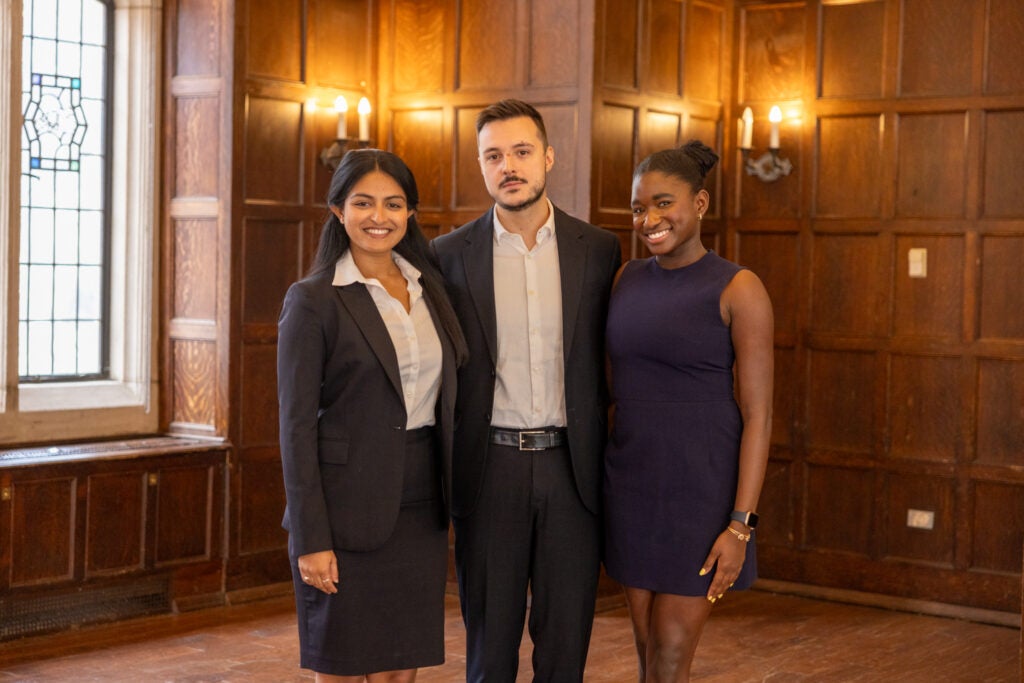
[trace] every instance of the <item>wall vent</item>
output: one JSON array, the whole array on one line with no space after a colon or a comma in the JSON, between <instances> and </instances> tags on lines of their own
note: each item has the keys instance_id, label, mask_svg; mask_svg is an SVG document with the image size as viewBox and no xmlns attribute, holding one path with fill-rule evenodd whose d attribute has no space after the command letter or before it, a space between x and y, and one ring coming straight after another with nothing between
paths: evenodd
<instances>
[{"instance_id":1,"label":"wall vent","mask_svg":"<svg viewBox=\"0 0 1024 683\"><path fill-rule=\"evenodd\" d=\"M10 596L0 597L0 641L68 629L73 627L167 612L171 610L169 583L165 577L114 586L83 588L72 592L31 596Z\"/></svg>"}]
</instances>

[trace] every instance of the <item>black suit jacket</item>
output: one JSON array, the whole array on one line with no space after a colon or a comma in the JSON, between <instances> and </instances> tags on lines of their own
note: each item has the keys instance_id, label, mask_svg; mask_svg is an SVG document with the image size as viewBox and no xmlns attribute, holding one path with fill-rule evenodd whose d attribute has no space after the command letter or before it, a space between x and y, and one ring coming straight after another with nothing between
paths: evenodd
<instances>
[{"instance_id":1,"label":"black suit jacket","mask_svg":"<svg viewBox=\"0 0 1024 683\"><path fill-rule=\"evenodd\" d=\"M366 287L360 283L335 288L333 269L293 284L288 290L279 321L278 348L278 384L281 453L287 502L283 525L291 533L291 547L297 555L335 548L354 551L370 550L381 546L393 532L401 504L407 419L397 357L385 325ZM443 492L449 508L456 379L454 352L428 297L427 301L443 350L442 380L437 415Z\"/></svg>"},{"instance_id":2,"label":"black suit jacket","mask_svg":"<svg viewBox=\"0 0 1024 683\"><path fill-rule=\"evenodd\" d=\"M608 394L605 379L604 335L609 292L622 258L618 240L613 234L572 217L555 208L555 229L561 278L566 402L568 439L577 491L586 507L597 514L599 510L603 450L607 435ZM465 334L470 351L470 359L459 371L454 450L452 511L455 516L467 516L475 509L486 463L496 372L497 333L493 275L493 208L485 215L431 242L447 284L450 297Z\"/></svg>"}]
</instances>

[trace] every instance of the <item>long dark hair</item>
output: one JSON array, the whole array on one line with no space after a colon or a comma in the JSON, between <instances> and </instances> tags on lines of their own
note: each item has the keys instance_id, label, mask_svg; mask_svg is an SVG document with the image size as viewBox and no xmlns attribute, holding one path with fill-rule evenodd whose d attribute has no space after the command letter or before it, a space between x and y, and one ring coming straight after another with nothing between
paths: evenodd
<instances>
[{"instance_id":1,"label":"long dark hair","mask_svg":"<svg viewBox=\"0 0 1024 683\"><path fill-rule=\"evenodd\" d=\"M678 148L662 150L651 154L638 164L633 173L634 180L647 172L656 171L671 177L678 177L690 185L694 194L704 188L706 176L717 162L719 158L715 152L699 140L693 139Z\"/></svg>"},{"instance_id":2,"label":"long dark hair","mask_svg":"<svg viewBox=\"0 0 1024 683\"><path fill-rule=\"evenodd\" d=\"M437 311L443 329L454 346L457 364L461 366L468 357L468 347L456 316L447 295L442 277L430 254L429 245L418 224L414 213L408 218L406 232L394 250L420 271L425 293ZM419 198L416 182L412 172L401 158L391 152L375 149L360 149L347 152L333 174L327 196L327 205L342 207L357 182L370 173L379 171L393 178L403 190L409 209L414 211L418 206ZM331 270L349 247L350 239L340 220L331 212L321 232L318 247L307 277Z\"/></svg>"}]
</instances>

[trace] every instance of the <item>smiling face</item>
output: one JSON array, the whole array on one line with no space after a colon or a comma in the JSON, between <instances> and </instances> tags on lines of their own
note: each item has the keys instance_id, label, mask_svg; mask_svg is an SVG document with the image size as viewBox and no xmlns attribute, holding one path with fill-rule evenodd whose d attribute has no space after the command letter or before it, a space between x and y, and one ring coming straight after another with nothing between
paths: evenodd
<instances>
[{"instance_id":1,"label":"smiling face","mask_svg":"<svg viewBox=\"0 0 1024 683\"><path fill-rule=\"evenodd\" d=\"M631 205L634 230L663 267L678 267L696 261L706 251L700 240L700 221L709 204L709 196L706 190L702 189L695 193L689 183L682 179L659 171L649 171L635 178L633 183Z\"/></svg>"},{"instance_id":2,"label":"smiling face","mask_svg":"<svg viewBox=\"0 0 1024 683\"><path fill-rule=\"evenodd\" d=\"M545 196L546 174L554 164L554 153L551 147L545 145L534 122L527 116L493 121L483 127L478 134L479 161L487 190L499 207L507 211L521 211L532 206Z\"/></svg>"},{"instance_id":3,"label":"smiling face","mask_svg":"<svg viewBox=\"0 0 1024 683\"><path fill-rule=\"evenodd\" d=\"M331 210L342 223L350 240L350 247L356 259L366 256L390 255L391 250L399 243L406 233L409 218L414 212L409 208L406 196L398 182L391 176L378 169L365 175L353 185L342 207L330 206Z\"/></svg>"}]
</instances>

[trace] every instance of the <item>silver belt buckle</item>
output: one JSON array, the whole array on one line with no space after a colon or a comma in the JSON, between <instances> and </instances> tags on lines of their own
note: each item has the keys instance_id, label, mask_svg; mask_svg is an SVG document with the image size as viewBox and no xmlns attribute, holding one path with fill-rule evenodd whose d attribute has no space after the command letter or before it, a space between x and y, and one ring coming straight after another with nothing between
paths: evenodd
<instances>
[{"instance_id":1,"label":"silver belt buckle","mask_svg":"<svg viewBox=\"0 0 1024 683\"><path fill-rule=\"evenodd\" d=\"M540 435L545 433L545 430L523 430L519 432L519 451L538 451L546 449L543 447L525 447L524 435Z\"/></svg>"}]
</instances>

